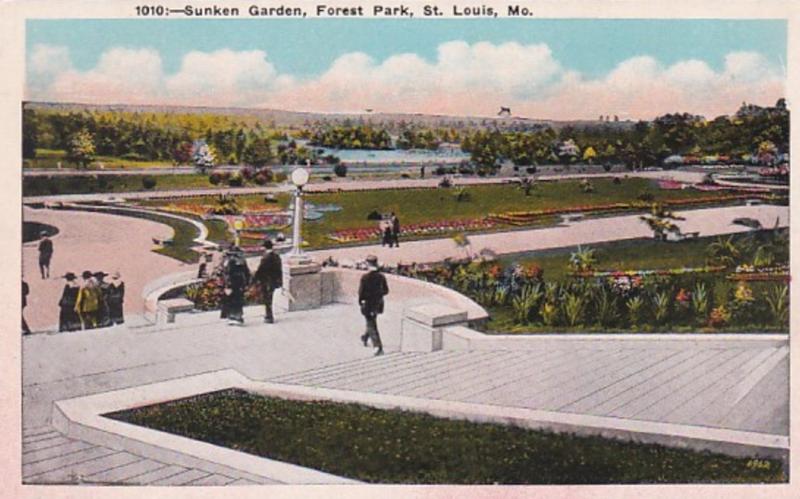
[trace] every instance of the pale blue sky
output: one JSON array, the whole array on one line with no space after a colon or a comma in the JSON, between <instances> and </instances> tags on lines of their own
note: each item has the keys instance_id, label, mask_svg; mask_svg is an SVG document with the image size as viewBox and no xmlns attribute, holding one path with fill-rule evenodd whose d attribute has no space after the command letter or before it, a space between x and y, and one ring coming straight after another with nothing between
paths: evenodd
<instances>
[{"instance_id":1,"label":"pale blue sky","mask_svg":"<svg viewBox=\"0 0 800 499\"><path fill-rule=\"evenodd\" d=\"M29 20L27 24L27 44L29 49L38 44L67 47L76 70L86 70L94 66L101 54L110 47L151 48L160 52L166 73L177 71L182 56L192 50L208 52L223 48L235 50L264 50L278 71L302 77L321 73L340 55L356 51L364 52L378 60L399 53L413 52L428 60L435 59L436 47L446 41L463 40L469 43L484 41L495 43L514 41L524 44L546 43L552 51L554 57L567 68L595 78L609 71L618 63L634 56L647 55L666 65L682 60L697 59L704 61L714 70L721 69L725 54L738 51L760 52L772 65L784 67L788 29L784 20L529 20L511 19L481 20L412 20L335 19L147 20L130 19L98 20L75 20Z\"/></svg>"}]
</instances>

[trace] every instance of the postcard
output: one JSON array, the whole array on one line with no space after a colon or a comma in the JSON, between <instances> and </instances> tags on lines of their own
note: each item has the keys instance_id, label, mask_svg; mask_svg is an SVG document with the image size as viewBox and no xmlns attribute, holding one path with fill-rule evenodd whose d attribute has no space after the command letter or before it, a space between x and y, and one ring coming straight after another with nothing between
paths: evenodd
<instances>
[{"instance_id":1,"label":"postcard","mask_svg":"<svg viewBox=\"0 0 800 499\"><path fill-rule=\"evenodd\" d=\"M4 450L4 482L21 497L117 495L130 489L142 494L360 495L513 497L545 494L563 497L649 495L792 495L791 404L792 244L790 181L797 83L799 9L787 2L630 2L244 2L12 2L3 4L3 145L6 162L5 397L9 444Z\"/></svg>"}]
</instances>

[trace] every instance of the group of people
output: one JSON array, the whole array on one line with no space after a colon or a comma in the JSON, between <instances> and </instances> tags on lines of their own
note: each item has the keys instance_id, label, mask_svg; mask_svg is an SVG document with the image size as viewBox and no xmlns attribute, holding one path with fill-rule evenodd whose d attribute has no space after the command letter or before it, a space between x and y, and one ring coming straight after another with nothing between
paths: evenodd
<instances>
[{"instance_id":1,"label":"group of people","mask_svg":"<svg viewBox=\"0 0 800 499\"><path fill-rule=\"evenodd\" d=\"M106 327L124 323L123 307L125 291L125 285L119 272L112 273L110 283L104 279L110 275L102 271L94 272L86 270L81 275L81 283L73 272L68 272L63 276L66 281L59 303L60 310L59 321L59 332L65 332Z\"/></svg>"},{"instance_id":2,"label":"group of people","mask_svg":"<svg viewBox=\"0 0 800 499\"><path fill-rule=\"evenodd\" d=\"M251 275L243 251L235 245L225 252L219 269L222 278L224 289L221 305L221 318L227 319L229 325L244 325L243 310L246 300L246 291L250 285L258 285L265 309L264 323L274 324L273 301L274 292L283 287L282 259L275 250L271 241L267 239L263 243L264 253L255 272ZM389 291L386 279L380 271L377 257L370 255L366 260L369 270L361 277L358 294L358 300L361 312L366 321L366 331L360 338L365 347L371 341L373 347L377 349L375 355L382 355L384 351L377 324L377 316L384 312L384 297ZM199 275L206 273L207 260L201 263Z\"/></svg>"},{"instance_id":3,"label":"group of people","mask_svg":"<svg viewBox=\"0 0 800 499\"><path fill-rule=\"evenodd\" d=\"M244 324L243 309L246 300L245 295L248 287L252 284L258 285L265 309L264 323L274 323L273 305L273 296L275 291L283 286L282 262L280 257L273 247L273 243L267 239L263 244L265 252L255 273L251 275L243 251L237 246L233 246L225 252L220 268L222 276L224 289L221 305L221 318L227 319L229 325L240 325ZM199 274L206 272L203 262Z\"/></svg>"},{"instance_id":4,"label":"group of people","mask_svg":"<svg viewBox=\"0 0 800 499\"><path fill-rule=\"evenodd\" d=\"M399 219L393 211L389 218L380 221L379 226L382 236L381 246L399 247L400 225Z\"/></svg>"}]
</instances>

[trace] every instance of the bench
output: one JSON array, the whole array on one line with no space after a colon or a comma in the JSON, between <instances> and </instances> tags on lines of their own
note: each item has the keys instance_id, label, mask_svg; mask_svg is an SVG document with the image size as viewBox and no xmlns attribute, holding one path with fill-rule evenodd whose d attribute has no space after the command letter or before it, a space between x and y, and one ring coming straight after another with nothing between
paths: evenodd
<instances>
[{"instance_id":1,"label":"bench","mask_svg":"<svg viewBox=\"0 0 800 499\"><path fill-rule=\"evenodd\" d=\"M165 315L167 323L175 323L175 314L185 312L193 311L195 307L193 302L184 298L176 298L174 299L170 299L159 301L157 308L157 319Z\"/></svg>"},{"instance_id":2,"label":"bench","mask_svg":"<svg viewBox=\"0 0 800 499\"><path fill-rule=\"evenodd\" d=\"M667 241L677 242L689 239L695 239L699 237L699 232L676 233L669 232L667 235Z\"/></svg>"}]
</instances>

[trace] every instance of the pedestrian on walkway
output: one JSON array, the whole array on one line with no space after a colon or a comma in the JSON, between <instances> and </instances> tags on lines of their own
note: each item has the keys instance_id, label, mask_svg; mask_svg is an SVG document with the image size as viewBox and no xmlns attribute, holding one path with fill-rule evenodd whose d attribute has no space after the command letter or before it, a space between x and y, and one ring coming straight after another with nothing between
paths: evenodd
<instances>
[{"instance_id":1,"label":"pedestrian on walkway","mask_svg":"<svg viewBox=\"0 0 800 499\"><path fill-rule=\"evenodd\" d=\"M53 242L50 240L46 231L41 231L40 234L42 238L38 246L39 256L39 267L42 279L46 279L49 278L49 272L50 264L53 253Z\"/></svg>"},{"instance_id":2,"label":"pedestrian on walkway","mask_svg":"<svg viewBox=\"0 0 800 499\"><path fill-rule=\"evenodd\" d=\"M119 271L115 271L112 276L112 280L108 287L108 299L109 314L111 325L124 324L124 317L123 308L125 289L125 284L121 279L121 275Z\"/></svg>"},{"instance_id":3,"label":"pedestrian on walkway","mask_svg":"<svg viewBox=\"0 0 800 499\"><path fill-rule=\"evenodd\" d=\"M390 218L391 226L391 233L392 235L391 240L395 247L399 247L400 223L399 219L393 211Z\"/></svg>"},{"instance_id":4,"label":"pedestrian on walkway","mask_svg":"<svg viewBox=\"0 0 800 499\"><path fill-rule=\"evenodd\" d=\"M110 284L103 279L109 275L102 271L94 272L94 277L96 281L99 301L98 300L97 323L98 327L102 328L111 326L109 300L110 296Z\"/></svg>"},{"instance_id":5,"label":"pedestrian on walkway","mask_svg":"<svg viewBox=\"0 0 800 499\"><path fill-rule=\"evenodd\" d=\"M358 299L362 314L366 320L366 330L365 334L361 336L361 340L366 347L368 339L371 339L373 347L377 347L376 356L384 354L382 343L377 325L377 316L384 312L384 297L389 291L385 277L380 273L376 256L371 255L367 257L368 272L362 276L360 282Z\"/></svg>"},{"instance_id":6,"label":"pedestrian on walkway","mask_svg":"<svg viewBox=\"0 0 800 499\"><path fill-rule=\"evenodd\" d=\"M27 297L30 291L29 286L23 279L21 292L22 296L22 308L21 317L22 335L28 335L32 333L25 319L24 314L24 310L27 305Z\"/></svg>"},{"instance_id":7,"label":"pedestrian on walkway","mask_svg":"<svg viewBox=\"0 0 800 499\"><path fill-rule=\"evenodd\" d=\"M392 232L391 223L387 220L382 220L379 223L379 229L381 233L382 238L381 246L387 246L391 247L392 243Z\"/></svg>"},{"instance_id":8,"label":"pedestrian on walkway","mask_svg":"<svg viewBox=\"0 0 800 499\"><path fill-rule=\"evenodd\" d=\"M59 332L67 332L81 330L81 320L75 309L76 304L80 288L78 284L74 273L69 272L64 275L66 283L62 292L62 295L59 301L60 312L59 317Z\"/></svg>"},{"instance_id":9,"label":"pedestrian on walkway","mask_svg":"<svg viewBox=\"0 0 800 499\"><path fill-rule=\"evenodd\" d=\"M282 262L280 256L274 251L272 242L268 238L263 244L265 252L255 273L254 278L260 287L265 307L265 312L264 323L274 323L274 319L272 307L274 290L282 287L283 276L282 275Z\"/></svg>"},{"instance_id":10,"label":"pedestrian on walkway","mask_svg":"<svg viewBox=\"0 0 800 499\"><path fill-rule=\"evenodd\" d=\"M238 247L234 247L228 263L228 270L225 281L225 295L227 296L229 325L243 325L243 308L245 299L244 295L246 289L249 284L251 276L242 250Z\"/></svg>"},{"instance_id":11,"label":"pedestrian on walkway","mask_svg":"<svg viewBox=\"0 0 800 499\"><path fill-rule=\"evenodd\" d=\"M92 329L98 326L98 313L100 298L100 292L95 279L91 271L86 270L82 274L82 282L79 289L75 305L75 311L79 315L83 329Z\"/></svg>"},{"instance_id":12,"label":"pedestrian on walkway","mask_svg":"<svg viewBox=\"0 0 800 499\"><path fill-rule=\"evenodd\" d=\"M227 319L229 315L229 304L230 300L227 291L226 282L229 269L229 265L233 247L232 246L224 250L218 267L214 270L215 277L219 277L222 283L223 292L220 298L220 318Z\"/></svg>"}]
</instances>

